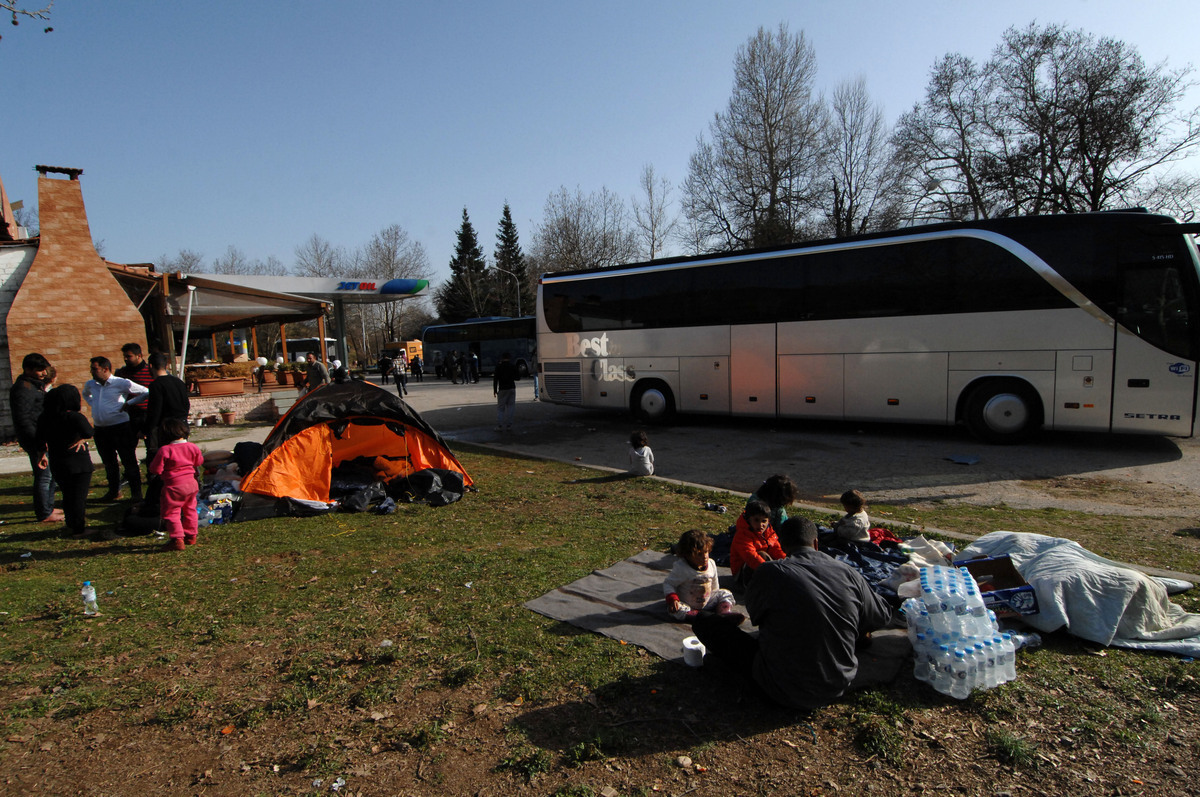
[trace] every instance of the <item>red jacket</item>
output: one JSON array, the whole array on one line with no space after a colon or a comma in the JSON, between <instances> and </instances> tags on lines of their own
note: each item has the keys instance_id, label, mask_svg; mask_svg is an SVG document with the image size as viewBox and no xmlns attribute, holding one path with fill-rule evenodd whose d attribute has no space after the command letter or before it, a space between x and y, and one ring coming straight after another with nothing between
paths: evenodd
<instances>
[{"instance_id":1,"label":"red jacket","mask_svg":"<svg viewBox=\"0 0 1200 797\"><path fill-rule=\"evenodd\" d=\"M772 527L768 524L764 533L759 534L751 529L744 513L737 520L735 533L730 549L730 565L732 573L737 575L744 565L754 570L765 561L784 558L785 554Z\"/></svg>"}]
</instances>

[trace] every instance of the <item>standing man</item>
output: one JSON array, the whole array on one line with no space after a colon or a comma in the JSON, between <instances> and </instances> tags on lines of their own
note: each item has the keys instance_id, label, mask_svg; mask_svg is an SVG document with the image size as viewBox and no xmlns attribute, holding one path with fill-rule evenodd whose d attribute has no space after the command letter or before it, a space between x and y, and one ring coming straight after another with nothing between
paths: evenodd
<instances>
[{"instance_id":1,"label":"standing man","mask_svg":"<svg viewBox=\"0 0 1200 797\"><path fill-rule=\"evenodd\" d=\"M517 368L511 361L511 356L509 352L504 352L494 371L493 382L493 388L494 394L497 398L497 431L512 431L516 397L516 388L515 381L520 377Z\"/></svg>"},{"instance_id":2,"label":"standing man","mask_svg":"<svg viewBox=\"0 0 1200 797\"><path fill-rule=\"evenodd\" d=\"M410 366L413 376L417 382L423 382L423 363L422 359L419 355L415 355L412 360Z\"/></svg>"},{"instance_id":3,"label":"standing man","mask_svg":"<svg viewBox=\"0 0 1200 797\"><path fill-rule=\"evenodd\" d=\"M42 467L42 454L36 441L36 426L43 409L47 374L50 364L41 353L31 353L24 356L22 364L23 371L16 379L10 389L10 407L18 443L29 457L33 478L33 504L37 521L47 523L63 521L63 511L54 508L55 485L49 467Z\"/></svg>"},{"instance_id":4,"label":"standing man","mask_svg":"<svg viewBox=\"0 0 1200 797\"><path fill-rule=\"evenodd\" d=\"M143 387L148 388L154 377L151 367L144 357L140 345L134 341L123 345L121 349L124 366L115 371L116 376L129 380ZM145 436L148 432L146 420L145 405L131 405L127 409L132 428L139 438Z\"/></svg>"},{"instance_id":5,"label":"standing man","mask_svg":"<svg viewBox=\"0 0 1200 797\"><path fill-rule=\"evenodd\" d=\"M720 616L697 616L692 628L701 642L715 655L728 661L736 672L759 686L771 700L794 709L815 709L842 696L857 674L856 643L871 631L888 626L896 616L889 604L872 590L859 572L817 549L817 528L808 518L792 518L782 524L777 534L787 557L760 564L748 588L744 602L752 622L760 628L757 639Z\"/></svg>"},{"instance_id":6,"label":"standing man","mask_svg":"<svg viewBox=\"0 0 1200 797\"><path fill-rule=\"evenodd\" d=\"M305 395L310 392L323 385L331 383L328 371L325 365L317 359L316 354L309 352L306 357L307 364L306 373Z\"/></svg>"},{"instance_id":7,"label":"standing man","mask_svg":"<svg viewBox=\"0 0 1200 797\"><path fill-rule=\"evenodd\" d=\"M393 360L384 352L377 361L377 365L381 378L380 384L384 385L388 384L388 379L393 367Z\"/></svg>"},{"instance_id":8,"label":"standing man","mask_svg":"<svg viewBox=\"0 0 1200 797\"><path fill-rule=\"evenodd\" d=\"M137 502L142 501L141 476L136 457L137 433L131 423L125 407L141 405L148 397L148 389L137 383L113 374L111 362L106 357L98 356L90 360L92 379L85 384L83 395L91 407L95 443L105 467L108 490L98 501L110 502L120 498L121 472L123 467L125 480L129 483L133 500Z\"/></svg>"},{"instance_id":9,"label":"standing man","mask_svg":"<svg viewBox=\"0 0 1200 797\"><path fill-rule=\"evenodd\" d=\"M168 359L166 355L156 352L149 355L148 362L155 377L148 386L148 397L146 403L146 439L147 461L152 462L155 454L163 443L160 436L160 426L163 420L173 418L183 421L186 425L190 409L190 400L186 384L180 379L168 373L167 367Z\"/></svg>"}]
</instances>

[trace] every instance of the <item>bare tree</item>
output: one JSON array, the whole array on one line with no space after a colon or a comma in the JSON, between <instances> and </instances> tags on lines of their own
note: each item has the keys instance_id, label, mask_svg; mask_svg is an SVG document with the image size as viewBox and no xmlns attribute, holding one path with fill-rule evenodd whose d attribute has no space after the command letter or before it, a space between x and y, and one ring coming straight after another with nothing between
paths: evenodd
<instances>
[{"instance_id":1,"label":"bare tree","mask_svg":"<svg viewBox=\"0 0 1200 797\"><path fill-rule=\"evenodd\" d=\"M827 171L826 184L828 192L824 210L827 226L824 232L837 236L846 236L879 229L892 229L898 221L897 187L889 136L882 108L870 100L865 80L861 77L852 82L843 82L835 89L830 100L826 167Z\"/></svg>"},{"instance_id":2,"label":"bare tree","mask_svg":"<svg viewBox=\"0 0 1200 797\"><path fill-rule=\"evenodd\" d=\"M636 197L631 201L635 225L643 246L643 252L647 259L653 259L662 256L666 242L671 238L678 223L678 217L669 215L668 211L672 186L668 178L656 176L653 165L647 163L643 168L639 182L644 198L640 201Z\"/></svg>"},{"instance_id":3,"label":"bare tree","mask_svg":"<svg viewBox=\"0 0 1200 797\"><path fill-rule=\"evenodd\" d=\"M303 244L297 246L294 251L295 255L294 271L298 276L313 277L325 277L344 276L344 253L314 232Z\"/></svg>"},{"instance_id":4,"label":"bare tree","mask_svg":"<svg viewBox=\"0 0 1200 797\"><path fill-rule=\"evenodd\" d=\"M1056 26L1010 28L988 62L981 67L960 55L945 56L936 66L924 101L901 119L895 140L907 167L917 215L934 218L966 218L1023 213L1076 212L1136 204L1153 195L1159 203L1169 185L1186 187L1189 181L1160 180L1167 167L1191 154L1200 143L1200 109L1177 110L1187 90L1193 86L1190 68L1169 71L1164 64L1148 66L1133 48L1122 42Z\"/></svg>"},{"instance_id":5,"label":"bare tree","mask_svg":"<svg viewBox=\"0 0 1200 797\"><path fill-rule=\"evenodd\" d=\"M18 201L12 203L13 216L15 221L18 226L26 228L30 237L36 237L39 233L39 224L36 204L35 206L26 207L23 202Z\"/></svg>"},{"instance_id":6,"label":"bare tree","mask_svg":"<svg viewBox=\"0 0 1200 797\"><path fill-rule=\"evenodd\" d=\"M392 224L375 234L365 248L363 255L364 276L379 280L405 279L428 280L432 271L426 251L422 244L410 238L409 234L398 225ZM368 318L365 324L369 335L375 335L377 344L398 340L405 314L413 310L412 300L361 306ZM370 345L364 341L364 347Z\"/></svg>"},{"instance_id":7,"label":"bare tree","mask_svg":"<svg viewBox=\"0 0 1200 797\"><path fill-rule=\"evenodd\" d=\"M636 235L630 227L626 208L620 198L606 188L585 196L579 188L572 193L564 186L547 198L542 222L535 229L531 248L533 259L543 271L568 271L623 264L638 259L639 250Z\"/></svg>"},{"instance_id":8,"label":"bare tree","mask_svg":"<svg viewBox=\"0 0 1200 797\"><path fill-rule=\"evenodd\" d=\"M159 271L164 272L202 273L206 270L203 257L200 253L186 249L181 249L175 257L164 254L158 258L157 263Z\"/></svg>"},{"instance_id":9,"label":"bare tree","mask_svg":"<svg viewBox=\"0 0 1200 797\"><path fill-rule=\"evenodd\" d=\"M54 4L54 0L49 0L43 8L25 8L16 0L0 0L0 11L11 13L11 25L18 26L21 17L43 21L48 21L50 17L50 11ZM45 34L53 31L52 27L47 26L42 29Z\"/></svg>"},{"instance_id":10,"label":"bare tree","mask_svg":"<svg viewBox=\"0 0 1200 797\"><path fill-rule=\"evenodd\" d=\"M947 55L935 63L924 101L900 117L893 142L904 171L910 218L961 220L988 216L989 199L980 178L978 165L986 155L989 123L987 117L988 80L981 69L970 59L960 55Z\"/></svg>"},{"instance_id":11,"label":"bare tree","mask_svg":"<svg viewBox=\"0 0 1200 797\"><path fill-rule=\"evenodd\" d=\"M726 111L717 113L710 125L711 142L699 138L684 187L684 213L704 236L709 250L769 245L797 240L807 234L809 216L817 206L820 177L819 166L823 155L825 118L821 98L812 94L817 68L815 53L802 32L794 37L783 23L774 34L762 28L737 52L734 63L734 88Z\"/></svg>"}]
</instances>

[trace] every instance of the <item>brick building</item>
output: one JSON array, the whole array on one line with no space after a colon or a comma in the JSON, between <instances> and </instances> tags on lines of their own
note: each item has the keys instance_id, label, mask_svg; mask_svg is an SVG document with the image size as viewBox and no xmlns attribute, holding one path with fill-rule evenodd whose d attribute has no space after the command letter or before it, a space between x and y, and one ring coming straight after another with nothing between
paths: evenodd
<instances>
[{"instance_id":1,"label":"brick building","mask_svg":"<svg viewBox=\"0 0 1200 797\"><path fill-rule=\"evenodd\" d=\"M59 382L82 386L89 377L89 359L102 354L120 365L120 346L134 341L146 348L146 325L140 312L94 247L82 196L80 170L39 166L38 190L40 234L29 239L15 223L13 211L0 183L0 315L4 320L0 335L0 387L6 400L13 378L21 372L21 362L26 353L40 352L57 368ZM12 437L11 413L5 399L0 413L0 439Z\"/></svg>"}]
</instances>

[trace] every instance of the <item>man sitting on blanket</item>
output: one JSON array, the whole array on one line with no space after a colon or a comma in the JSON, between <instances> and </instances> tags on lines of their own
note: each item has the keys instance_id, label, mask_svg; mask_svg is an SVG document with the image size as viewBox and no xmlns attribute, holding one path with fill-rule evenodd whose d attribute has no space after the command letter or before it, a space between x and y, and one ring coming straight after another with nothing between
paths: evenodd
<instances>
[{"instance_id":1,"label":"man sitting on blanket","mask_svg":"<svg viewBox=\"0 0 1200 797\"><path fill-rule=\"evenodd\" d=\"M757 639L718 617L698 615L692 623L693 631L711 654L728 662L738 674L758 685L771 700L792 708L813 709L834 701L844 693L857 673L856 643L868 632L890 625L895 613L886 601L872 591L863 577L854 569L817 550L817 527L805 518L789 518L778 531L779 541L787 557L761 564L747 590L745 604L752 622L760 628Z\"/></svg>"}]
</instances>

